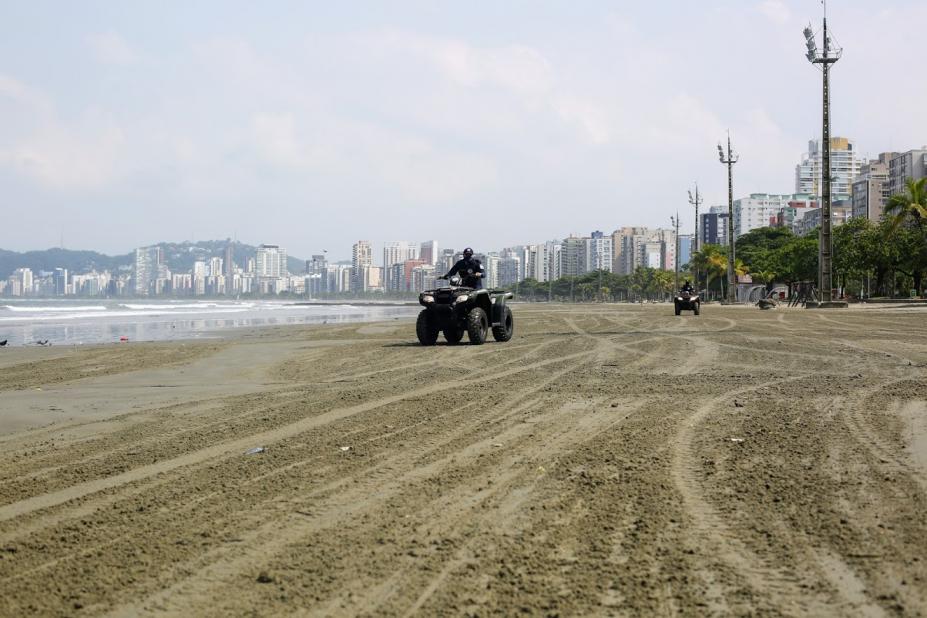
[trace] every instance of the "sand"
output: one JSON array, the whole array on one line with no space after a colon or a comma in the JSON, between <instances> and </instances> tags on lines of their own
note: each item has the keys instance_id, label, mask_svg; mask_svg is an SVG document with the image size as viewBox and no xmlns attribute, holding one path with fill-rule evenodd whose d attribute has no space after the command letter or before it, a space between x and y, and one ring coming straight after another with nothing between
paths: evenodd
<instances>
[{"instance_id":1,"label":"sand","mask_svg":"<svg viewBox=\"0 0 927 618\"><path fill-rule=\"evenodd\" d=\"M410 320L380 324L254 329L220 341L0 350L0 615L445 615L772 615L862 616L927 615L927 312L892 308L821 311L704 306L702 315L674 317L670 305L543 306L515 305L516 337L507 344L420 347Z\"/></svg>"}]
</instances>

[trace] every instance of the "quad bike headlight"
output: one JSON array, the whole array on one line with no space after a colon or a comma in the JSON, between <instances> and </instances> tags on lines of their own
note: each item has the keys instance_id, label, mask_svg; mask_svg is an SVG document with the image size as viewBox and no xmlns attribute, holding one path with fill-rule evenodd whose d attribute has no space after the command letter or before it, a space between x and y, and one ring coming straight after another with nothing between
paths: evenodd
<instances>
[{"instance_id":1,"label":"quad bike headlight","mask_svg":"<svg viewBox=\"0 0 927 618\"><path fill-rule=\"evenodd\" d=\"M422 297L422 301L428 303L434 302L434 297L431 295L423 295Z\"/></svg>"},{"instance_id":2,"label":"quad bike headlight","mask_svg":"<svg viewBox=\"0 0 927 618\"><path fill-rule=\"evenodd\" d=\"M469 298L469 296L465 294L466 295L461 295L456 298L455 303L459 303L466 302Z\"/></svg>"}]
</instances>

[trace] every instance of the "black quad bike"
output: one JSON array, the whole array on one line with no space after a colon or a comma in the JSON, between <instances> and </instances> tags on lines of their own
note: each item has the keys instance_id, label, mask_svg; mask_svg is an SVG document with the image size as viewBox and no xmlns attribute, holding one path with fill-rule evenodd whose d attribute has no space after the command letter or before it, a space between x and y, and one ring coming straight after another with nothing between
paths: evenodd
<instances>
[{"instance_id":1,"label":"black quad bike","mask_svg":"<svg viewBox=\"0 0 927 618\"><path fill-rule=\"evenodd\" d=\"M424 308L417 318L416 333L421 345L434 346L441 332L449 344L458 344L466 332L472 345L481 345L486 341L490 328L495 341L508 342L514 334L514 318L506 300L513 297L513 293L497 289L474 289L472 276L462 280L457 275L450 277L448 286L426 291L420 294L419 301Z\"/></svg>"},{"instance_id":2,"label":"black quad bike","mask_svg":"<svg viewBox=\"0 0 927 618\"><path fill-rule=\"evenodd\" d=\"M694 315L698 316L700 312L700 300L698 295L693 291L683 290L675 296L674 301L675 315L679 316L683 310L693 311Z\"/></svg>"}]
</instances>

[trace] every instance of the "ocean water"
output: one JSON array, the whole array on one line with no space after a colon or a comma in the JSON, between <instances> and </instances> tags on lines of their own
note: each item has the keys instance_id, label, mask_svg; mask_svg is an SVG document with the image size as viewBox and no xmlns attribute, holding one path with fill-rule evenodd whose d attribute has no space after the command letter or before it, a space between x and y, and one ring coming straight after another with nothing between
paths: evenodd
<instances>
[{"instance_id":1,"label":"ocean water","mask_svg":"<svg viewBox=\"0 0 927 618\"><path fill-rule=\"evenodd\" d=\"M307 305L290 302L257 300L249 301L151 301L147 300L107 301L40 299L0 299L0 341L7 340L9 346L35 345L42 340L54 345L92 344L118 342L124 337L129 341L155 341L206 338L221 336L223 330L268 325L307 324L377 321L416 316L419 309L417 305L383 305L369 304Z\"/></svg>"}]
</instances>

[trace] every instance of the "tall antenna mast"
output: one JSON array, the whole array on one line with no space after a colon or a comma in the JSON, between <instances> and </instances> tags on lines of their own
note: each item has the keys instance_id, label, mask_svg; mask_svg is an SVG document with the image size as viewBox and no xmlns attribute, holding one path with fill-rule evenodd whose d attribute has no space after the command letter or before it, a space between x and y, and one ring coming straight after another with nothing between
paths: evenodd
<instances>
[{"instance_id":1,"label":"tall antenna mast","mask_svg":"<svg viewBox=\"0 0 927 618\"><path fill-rule=\"evenodd\" d=\"M820 307L846 307L846 302L835 302L833 296L833 287L832 266L833 260L831 170L830 157L831 149L830 126L830 101L829 78L830 66L838 61L842 55L842 49L834 45L828 33L826 17L826 0L823 0L824 9L823 28L823 51L819 54L814 34L810 25L804 29L807 49L806 58L813 64L821 64L823 77L822 156L821 226L819 232L819 261L818 278Z\"/></svg>"},{"instance_id":2,"label":"tall antenna mast","mask_svg":"<svg viewBox=\"0 0 927 618\"><path fill-rule=\"evenodd\" d=\"M739 160L739 155L735 154L732 149L730 135L728 130L726 153L722 144L718 144L719 159L721 163L727 165L728 173L728 196L729 200L728 225L728 241L729 245L728 260L728 280L727 301L730 305L736 303L735 246L733 215L733 164Z\"/></svg>"}]
</instances>

